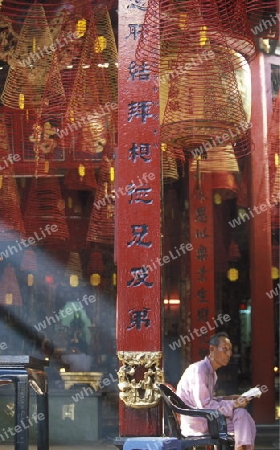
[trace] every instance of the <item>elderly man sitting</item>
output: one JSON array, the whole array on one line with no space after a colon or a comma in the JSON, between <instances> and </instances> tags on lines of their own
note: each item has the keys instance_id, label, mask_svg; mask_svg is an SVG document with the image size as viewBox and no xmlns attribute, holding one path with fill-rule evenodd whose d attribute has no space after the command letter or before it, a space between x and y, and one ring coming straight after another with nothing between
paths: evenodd
<instances>
[{"instance_id":1,"label":"elderly man sitting","mask_svg":"<svg viewBox=\"0 0 280 450\"><path fill-rule=\"evenodd\" d=\"M186 369L179 382L177 388L177 395L190 407L216 409L226 416L228 432L233 432L235 440L235 450L253 450L255 441L256 429L254 420L245 408L251 399L237 395L222 397L214 397L214 389L217 379L216 369L228 365L232 352L232 346L228 336L225 332L220 332L211 337L209 342L210 348L210 354L202 360L192 364ZM194 418L181 415L181 431L184 436L193 435L198 435L207 432L207 423L206 419L200 418Z\"/></svg>"}]
</instances>

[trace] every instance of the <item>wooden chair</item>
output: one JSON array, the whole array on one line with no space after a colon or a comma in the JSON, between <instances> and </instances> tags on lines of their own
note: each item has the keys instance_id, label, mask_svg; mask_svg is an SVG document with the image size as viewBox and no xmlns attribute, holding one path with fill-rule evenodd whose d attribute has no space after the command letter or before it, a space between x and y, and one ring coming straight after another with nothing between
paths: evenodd
<instances>
[{"instance_id":1,"label":"wooden chair","mask_svg":"<svg viewBox=\"0 0 280 450\"><path fill-rule=\"evenodd\" d=\"M178 438L181 442L181 450L195 448L198 446L205 446L212 449L214 445L217 450L228 450L234 447L234 438L227 433L227 426L225 417L219 411L212 409L197 409L190 407L184 403L170 387L165 384L161 383L157 385L161 393L164 402L165 416L167 420L169 435L170 436ZM192 417L200 417L207 419L209 433L207 434L196 436L189 436L185 437L182 435L178 415L186 415Z\"/></svg>"}]
</instances>

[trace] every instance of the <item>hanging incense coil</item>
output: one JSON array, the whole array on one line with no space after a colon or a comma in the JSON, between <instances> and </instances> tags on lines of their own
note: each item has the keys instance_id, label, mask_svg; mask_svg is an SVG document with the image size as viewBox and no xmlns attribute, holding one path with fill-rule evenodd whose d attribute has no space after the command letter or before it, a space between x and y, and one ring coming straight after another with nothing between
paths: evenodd
<instances>
[{"instance_id":1,"label":"hanging incense coil","mask_svg":"<svg viewBox=\"0 0 280 450\"><path fill-rule=\"evenodd\" d=\"M114 244L114 233L115 211L115 194L114 185L110 180L110 175L112 164L108 158L104 158L100 170L98 185L90 217L90 220L86 240L88 242L95 242L109 244Z\"/></svg>"},{"instance_id":2,"label":"hanging incense coil","mask_svg":"<svg viewBox=\"0 0 280 450\"><path fill-rule=\"evenodd\" d=\"M24 173L36 176L41 175L45 175L49 173L49 161L46 160L46 155L51 154L56 152L55 148L57 147L56 138L56 129L49 123L41 124L43 125L37 124L38 117L35 110L26 110L24 111L14 111L12 115L8 112L5 112L5 120L8 124L7 130L8 128L9 139L12 143L14 139L18 139L19 134L21 133L22 156L20 160L22 163L24 160Z\"/></svg>"},{"instance_id":3,"label":"hanging incense coil","mask_svg":"<svg viewBox=\"0 0 280 450\"><path fill-rule=\"evenodd\" d=\"M244 136L248 128L247 120L234 71L233 63L231 57L233 52L221 47L212 48L214 58L203 60L202 55L198 67L192 64L189 51L179 56L175 66L175 75L170 83L167 102L164 113L161 135L163 141L174 145L186 147L200 144L216 138L218 145L233 141L240 137ZM187 73L183 76L177 71L176 67L183 67ZM231 66L232 70L224 69ZM224 138L225 133L228 137Z\"/></svg>"},{"instance_id":4,"label":"hanging incense coil","mask_svg":"<svg viewBox=\"0 0 280 450\"><path fill-rule=\"evenodd\" d=\"M206 4L195 0L178 6L172 2L161 1L160 6L154 3L155 11L149 14L152 22L150 33L145 22L139 43L139 48L146 49L145 44L150 37L160 43L160 48L152 48L148 46L151 58L141 55L142 60L147 60L150 69L159 67L160 73L159 79L160 95L160 121L162 125L161 139L168 144L186 148L206 141L211 137L223 135L226 130L233 133L240 124L244 125L241 131L241 135L245 135L250 114L250 92L243 103L241 93L247 90L237 91L240 84L240 74L236 71L248 63L241 53L247 53L237 43L241 44L243 33L239 16L235 12L235 23L239 22L240 32L236 34L236 45L232 45L232 36L227 39L224 29L231 29L232 23L228 26L226 19L230 5L226 5L226 13L222 15L221 8L214 0ZM247 59L255 50L253 39L248 38ZM159 17L161 28L157 29ZM181 117L187 118L186 122L181 121ZM139 55L136 50L137 59L141 60ZM141 48L141 37L144 42ZM158 60L153 62L154 55ZM149 11L150 1L147 12L147 17Z\"/></svg>"},{"instance_id":5,"label":"hanging incense coil","mask_svg":"<svg viewBox=\"0 0 280 450\"><path fill-rule=\"evenodd\" d=\"M92 9L88 1L83 1L78 4L78 2L70 2L58 9L57 18L53 18L52 29L56 36L56 42L68 43L58 47L56 52L57 62L65 97L60 112L63 116L63 120L60 118L58 126L59 130L59 134L65 148L73 145L73 133L80 128L74 124L71 126L74 119L71 114L70 122L65 117L67 109L72 93L74 84L78 71L79 62L81 57L85 41L85 36L80 30L78 33L78 27L79 21L83 21L86 29L88 27ZM59 26L55 25L55 20L59 20ZM62 16L63 20L59 17Z\"/></svg>"},{"instance_id":6,"label":"hanging incense coil","mask_svg":"<svg viewBox=\"0 0 280 450\"><path fill-rule=\"evenodd\" d=\"M16 49L14 55L14 61L10 67L1 98L4 104L12 108L21 109L27 108L30 109L39 107L40 105L45 85L46 77L52 58L52 52L48 50L51 46L53 42L45 14L44 8L40 5L35 3L29 8L20 33Z\"/></svg>"},{"instance_id":7,"label":"hanging incense coil","mask_svg":"<svg viewBox=\"0 0 280 450\"><path fill-rule=\"evenodd\" d=\"M20 206L20 201L17 184L12 172L7 176L0 176L0 218L1 216L0 225L0 241L5 241L14 240L25 236L25 229Z\"/></svg>"},{"instance_id":8,"label":"hanging incense coil","mask_svg":"<svg viewBox=\"0 0 280 450\"><path fill-rule=\"evenodd\" d=\"M239 124L239 127L237 124L236 131L236 136L233 144L234 148L235 155L237 159L248 155L254 151L254 142L252 141L251 132L251 128L247 129L245 133L242 135L240 128L242 128L242 124ZM249 122L248 126L250 127L251 125ZM243 130L245 129L244 127Z\"/></svg>"},{"instance_id":9,"label":"hanging incense coil","mask_svg":"<svg viewBox=\"0 0 280 450\"><path fill-rule=\"evenodd\" d=\"M90 275L96 273L100 275L103 275L105 268L103 261L102 254L101 252L94 251L90 253L89 261L88 262L87 271L88 275Z\"/></svg>"},{"instance_id":10,"label":"hanging incense coil","mask_svg":"<svg viewBox=\"0 0 280 450\"><path fill-rule=\"evenodd\" d=\"M89 0L83 0L79 1L71 0L66 3L56 4L56 9L50 18L49 22L51 31L54 41L65 43L69 44L70 37L77 38L77 25L79 20L83 19L87 20L92 10L91 1ZM66 50L69 55L73 49L70 44L70 48ZM72 61L75 57L75 51L72 55ZM78 34L82 37L82 32Z\"/></svg>"},{"instance_id":11,"label":"hanging incense coil","mask_svg":"<svg viewBox=\"0 0 280 450\"><path fill-rule=\"evenodd\" d=\"M80 254L77 252L70 252L67 264L66 265L64 276L68 278L72 275L76 275L81 280L83 276L82 271L82 266Z\"/></svg>"},{"instance_id":12,"label":"hanging incense coil","mask_svg":"<svg viewBox=\"0 0 280 450\"><path fill-rule=\"evenodd\" d=\"M106 117L94 112L93 114L85 112L84 118L84 122L75 119L71 125L74 150L76 148L80 157L76 159L101 160L105 152L106 146L109 139L108 136L108 130L109 124Z\"/></svg>"},{"instance_id":13,"label":"hanging incense coil","mask_svg":"<svg viewBox=\"0 0 280 450\"><path fill-rule=\"evenodd\" d=\"M210 148L205 154L200 156L192 161L190 167L190 171L196 171L197 169L201 172L225 172L238 173L239 169L232 145L227 145L226 147L220 147Z\"/></svg>"},{"instance_id":14,"label":"hanging incense coil","mask_svg":"<svg viewBox=\"0 0 280 450\"><path fill-rule=\"evenodd\" d=\"M114 188L114 187L112 183L112 170L114 173L114 168L113 161L111 160L106 156L104 156L99 172L98 177L98 186L105 183L110 186L109 187L110 193Z\"/></svg>"},{"instance_id":15,"label":"hanging incense coil","mask_svg":"<svg viewBox=\"0 0 280 450\"><path fill-rule=\"evenodd\" d=\"M172 182L179 179L179 176L177 164L176 160L168 149L163 150L162 148L162 170L163 182L165 183Z\"/></svg>"},{"instance_id":16,"label":"hanging incense coil","mask_svg":"<svg viewBox=\"0 0 280 450\"><path fill-rule=\"evenodd\" d=\"M37 260L37 256L33 249L31 248L27 248L29 249L24 250L23 255L20 266L20 268L23 272L24 271L31 273L37 272L38 268Z\"/></svg>"},{"instance_id":17,"label":"hanging incense coil","mask_svg":"<svg viewBox=\"0 0 280 450\"><path fill-rule=\"evenodd\" d=\"M164 183L168 183L179 179L179 174L178 167L183 165L185 161L185 157L184 152L182 148L178 147L167 146L165 143L161 143L162 159L162 169L163 179Z\"/></svg>"},{"instance_id":18,"label":"hanging incense coil","mask_svg":"<svg viewBox=\"0 0 280 450\"><path fill-rule=\"evenodd\" d=\"M115 115L114 111L118 105L113 102L103 57L101 44L98 39L98 35L96 19L93 14L85 36L85 41L76 76L66 114L68 121L72 123L72 127L75 127L81 131L81 138L79 144L80 151L91 154L96 157L100 157L106 144L114 142L115 125L114 121Z\"/></svg>"},{"instance_id":19,"label":"hanging incense coil","mask_svg":"<svg viewBox=\"0 0 280 450\"><path fill-rule=\"evenodd\" d=\"M35 240L39 245L50 241L65 240L69 238L69 234L65 214L65 205L61 195L60 186L57 177L52 176L46 177L34 178L32 179L25 211L24 218L27 236L33 236L36 232L39 237ZM49 228L53 225L53 229Z\"/></svg>"},{"instance_id":20,"label":"hanging incense coil","mask_svg":"<svg viewBox=\"0 0 280 450\"><path fill-rule=\"evenodd\" d=\"M69 0L65 3L58 2L55 0L50 0L47 2L43 2L44 9L54 43L59 38L59 34L62 38L61 32L64 28L65 34L69 41L69 33L73 33L76 31L77 21L83 18L87 19L92 10L92 0ZM5 14L5 16L15 31L19 33L22 27L24 19L30 6L30 0L22 0L16 1L5 1L2 6L1 11L1 15ZM65 41L61 40L62 45L66 43ZM38 3L35 0L34 3ZM67 28L65 25L67 22Z\"/></svg>"},{"instance_id":21,"label":"hanging incense coil","mask_svg":"<svg viewBox=\"0 0 280 450\"><path fill-rule=\"evenodd\" d=\"M94 201L86 240L89 242L96 242L108 244L114 244L114 226L115 206L115 202L114 195L108 192L108 186L104 183L98 187ZM105 206L102 205L99 209L96 206L94 206L104 202L105 198Z\"/></svg>"},{"instance_id":22,"label":"hanging incense coil","mask_svg":"<svg viewBox=\"0 0 280 450\"><path fill-rule=\"evenodd\" d=\"M58 46L56 54L57 53L58 64L66 97L66 101L68 106L71 97L75 80L77 76L79 64L85 43L86 37L93 12L93 9L90 0L81 0L83 1L70 0L69 2L60 6L57 11L57 17L54 17L52 21L52 28L57 37L56 41L64 43L67 42L67 44L62 46ZM59 23L58 28L56 24L57 20ZM73 117L70 111L70 119Z\"/></svg>"},{"instance_id":23,"label":"hanging incense coil","mask_svg":"<svg viewBox=\"0 0 280 450\"><path fill-rule=\"evenodd\" d=\"M9 265L5 267L2 279L0 285L0 305L9 306L22 306L23 304L22 297L20 291L15 269L9 264Z\"/></svg>"},{"instance_id":24,"label":"hanging incense coil","mask_svg":"<svg viewBox=\"0 0 280 450\"><path fill-rule=\"evenodd\" d=\"M118 123L118 110L117 106L118 98L118 55L115 38L109 13L107 7L99 5L94 10L95 17L98 36L98 40L95 49L99 49L101 50L106 77L106 86L108 82L110 108L106 108L110 111L109 127L106 138L107 141L103 151L109 158L113 157L116 144L116 138Z\"/></svg>"},{"instance_id":25,"label":"hanging incense coil","mask_svg":"<svg viewBox=\"0 0 280 450\"><path fill-rule=\"evenodd\" d=\"M54 120L66 111L66 97L64 89L62 82L57 59L57 53L54 53L52 61L50 66L50 70L46 78L46 81L41 103L40 108L38 112L38 123L44 123L48 121Z\"/></svg>"},{"instance_id":26,"label":"hanging incense coil","mask_svg":"<svg viewBox=\"0 0 280 450\"><path fill-rule=\"evenodd\" d=\"M47 160L51 167L53 161L64 159L64 150L65 144L62 136L60 138L59 130L63 125L63 121L66 108L66 98L58 66L57 55L55 52L54 54L49 73L46 78L46 83L42 97L40 108L38 108L36 120L33 126L33 149L36 161ZM49 166L47 173L50 169Z\"/></svg>"},{"instance_id":27,"label":"hanging incense coil","mask_svg":"<svg viewBox=\"0 0 280 450\"><path fill-rule=\"evenodd\" d=\"M224 2L219 0L209 0L207 3L199 0L186 0L179 2L164 0L159 1L153 0L149 0L142 30L136 52L136 57L138 61L147 61L151 70L157 70L158 67L164 68L163 58L180 51L180 42L187 48L189 43L193 41L195 34L200 37L197 43L197 49L207 41L212 44L224 46L246 56L247 61L251 61L256 56L256 48L253 35L247 15L246 4L245 0L237 0Z\"/></svg>"},{"instance_id":28,"label":"hanging incense coil","mask_svg":"<svg viewBox=\"0 0 280 450\"><path fill-rule=\"evenodd\" d=\"M22 28L24 21L30 7L31 1L29 0L16 0L12 1L2 1L1 14L5 14L5 16L9 18L10 23L11 23L14 30L19 33ZM47 20L50 21L54 16L58 7L57 2L51 0L47 2L44 2L44 9ZM37 1L33 1L34 4L38 4Z\"/></svg>"},{"instance_id":29,"label":"hanging incense coil","mask_svg":"<svg viewBox=\"0 0 280 450\"><path fill-rule=\"evenodd\" d=\"M97 25L95 16L92 13L91 19L87 27L83 49L79 63L78 69L70 99L66 115L70 120L81 118L86 104L88 113L93 113L95 109L104 104L111 99L110 94L108 81L104 65L105 62L103 57L101 44L98 39Z\"/></svg>"},{"instance_id":30,"label":"hanging incense coil","mask_svg":"<svg viewBox=\"0 0 280 450\"><path fill-rule=\"evenodd\" d=\"M117 102L117 94L118 72L118 56L115 38L110 17L107 6L99 5L94 8L97 30L99 42L100 42L99 46L103 57L108 79L109 87L110 85L111 98L113 102Z\"/></svg>"}]
</instances>

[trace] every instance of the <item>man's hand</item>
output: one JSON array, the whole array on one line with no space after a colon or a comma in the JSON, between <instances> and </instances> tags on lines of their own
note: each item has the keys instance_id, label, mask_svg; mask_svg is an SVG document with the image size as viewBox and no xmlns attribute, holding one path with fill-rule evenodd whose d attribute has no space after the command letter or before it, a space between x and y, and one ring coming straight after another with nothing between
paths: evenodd
<instances>
[{"instance_id":1,"label":"man's hand","mask_svg":"<svg viewBox=\"0 0 280 450\"><path fill-rule=\"evenodd\" d=\"M234 405L234 409L241 407L241 408L245 408L252 399L252 397L237 396L239 397L235 399Z\"/></svg>"}]
</instances>

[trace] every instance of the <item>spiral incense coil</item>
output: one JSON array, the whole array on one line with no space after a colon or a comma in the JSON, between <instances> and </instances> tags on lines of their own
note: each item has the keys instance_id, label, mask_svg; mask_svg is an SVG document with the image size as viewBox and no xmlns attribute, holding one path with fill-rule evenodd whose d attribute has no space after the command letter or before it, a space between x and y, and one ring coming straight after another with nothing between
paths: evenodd
<instances>
[{"instance_id":1,"label":"spiral incense coil","mask_svg":"<svg viewBox=\"0 0 280 450\"><path fill-rule=\"evenodd\" d=\"M86 240L88 242L92 242L108 244L114 244L114 232L115 210L115 203L114 194L109 191L107 186L105 182L97 188L96 194L94 199L94 203L92 209ZM99 209L95 206L99 204L104 201L104 198L109 200L105 200L105 206L101 205Z\"/></svg>"},{"instance_id":2,"label":"spiral incense coil","mask_svg":"<svg viewBox=\"0 0 280 450\"><path fill-rule=\"evenodd\" d=\"M115 146L116 146L116 136L118 124L118 110L117 106L118 98L118 56L115 38L109 13L106 6L97 5L94 9L97 31L98 33L99 45L104 62L104 66L106 77L106 85L108 82L109 92L109 106L107 108L110 112L109 126L107 130L106 139L106 145L103 152L110 158L113 156ZM108 105L107 101L105 105Z\"/></svg>"},{"instance_id":3,"label":"spiral incense coil","mask_svg":"<svg viewBox=\"0 0 280 450\"><path fill-rule=\"evenodd\" d=\"M115 38L110 17L107 6L98 5L94 9L96 24L98 35L100 42L100 48L104 61L105 68L107 73L108 81L110 88L112 99L113 102L117 102L117 94L118 72L118 56Z\"/></svg>"},{"instance_id":4,"label":"spiral incense coil","mask_svg":"<svg viewBox=\"0 0 280 450\"><path fill-rule=\"evenodd\" d=\"M36 254L32 248L26 248L28 249L24 250L22 260L21 259L20 269L27 272L32 273L37 272L38 269L37 258Z\"/></svg>"},{"instance_id":5,"label":"spiral incense coil","mask_svg":"<svg viewBox=\"0 0 280 450\"><path fill-rule=\"evenodd\" d=\"M75 2L70 2L58 9L57 18L59 25L55 27L55 18L53 19L51 27L56 38L55 41L60 43L63 45L58 45L56 50L58 68L60 73L66 101L66 106L63 102L63 113L65 115L70 98L72 94L73 87L77 74L79 63L82 53L85 41L85 32L88 27L92 13L92 7L88 1L82 1L81 3ZM78 24L82 22L85 31L81 31L81 27ZM59 19L62 14L63 20Z\"/></svg>"},{"instance_id":6,"label":"spiral incense coil","mask_svg":"<svg viewBox=\"0 0 280 450\"><path fill-rule=\"evenodd\" d=\"M93 13L85 35L85 41L76 76L67 109L66 118L75 129L82 134L79 147L81 152L90 153L95 157L99 157L107 143L113 142L114 138L110 134L115 134L115 121L117 104L113 102L102 51L102 47L98 37L97 25L95 17ZM73 129L74 135L77 131Z\"/></svg>"},{"instance_id":7,"label":"spiral incense coil","mask_svg":"<svg viewBox=\"0 0 280 450\"><path fill-rule=\"evenodd\" d=\"M33 236L36 231L40 238L35 242L40 245L47 241L65 240L69 238L69 234L65 214L65 205L63 199L62 201L60 186L57 177L41 177L39 178L33 178L31 183L24 215L24 219L27 235ZM49 227L54 224L53 230Z\"/></svg>"},{"instance_id":8,"label":"spiral incense coil","mask_svg":"<svg viewBox=\"0 0 280 450\"><path fill-rule=\"evenodd\" d=\"M6 241L18 239L25 236L25 229L20 206L20 199L17 185L16 180L13 176L13 172L10 170L10 175L0 175L0 218L1 216L0 225L0 241Z\"/></svg>"},{"instance_id":9,"label":"spiral incense coil","mask_svg":"<svg viewBox=\"0 0 280 450\"><path fill-rule=\"evenodd\" d=\"M57 10L50 23L54 41L58 43L56 52L58 65L66 98L67 106L71 97L74 84L77 74L80 60L83 50L88 32L89 26L93 13L93 9L91 0L71 0L57 7ZM69 117L72 117L71 112Z\"/></svg>"},{"instance_id":10,"label":"spiral incense coil","mask_svg":"<svg viewBox=\"0 0 280 450\"><path fill-rule=\"evenodd\" d=\"M10 64L10 68L7 76L2 95L2 100L5 105L15 109L34 108L39 107L44 89L46 80L46 76L51 64L52 56L50 49L53 42L45 14L44 8L40 5L35 3L29 8L20 33L14 55L14 59Z\"/></svg>"},{"instance_id":11,"label":"spiral incense coil","mask_svg":"<svg viewBox=\"0 0 280 450\"><path fill-rule=\"evenodd\" d=\"M162 154L162 170L163 182L166 183L172 182L178 180L179 178L178 170L176 160L169 154L165 151L163 151Z\"/></svg>"},{"instance_id":12,"label":"spiral incense coil","mask_svg":"<svg viewBox=\"0 0 280 450\"><path fill-rule=\"evenodd\" d=\"M0 304L6 306L22 306L23 303L15 270L10 264L5 267L3 275L1 280L0 287Z\"/></svg>"},{"instance_id":13,"label":"spiral incense coil","mask_svg":"<svg viewBox=\"0 0 280 450\"><path fill-rule=\"evenodd\" d=\"M63 137L59 135L59 130L63 128L64 120L64 116L66 109L66 97L59 70L58 65L56 52L55 51L49 72L46 78L46 82L40 105L36 113L36 119L33 125L33 150L37 161L41 159L48 159L49 164L57 160L64 160L64 155L65 143Z\"/></svg>"},{"instance_id":14,"label":"spiral incense coil","mask_svg":"<svg viewBox=\"0 0 280 450\"><path fill-rule=\"evenodd\" d=\"M101 252L93 251L90 254L88 263L87 267L87 271L88 275L92 275L91 274L97 273L101 275L104 273L105 267L103 261L102 254Z\"/></svg>"},{"instance_id":15,"label":"spiral incense coil","mask_svg":"<svg viewBox=\"0 0 280 450\"><path fill-rule=\"evenodd\" d=\"M189 47L186 52L181 51L175 66L176 75L170 81L166 106L164 112L161 134L162 140L168 144L184 147L200 145L212 139L211 147L217 139L217 146L229 142L233 142L246 134L248 128L247 117L244 109L241 95L238 89L238 85L234 71L234 67L232 59L232 51L219 46L211 48L212 56L209 60L201 52L199 62L193 63L191 49ZM182 77L181 70L186 72ZM225 133L229 137L223 137Z\"/></svg>"},{"instance_id":16,"label":"spiral incense coil","mask_svg":"<svg viewBox=\"0 0 280 450\"><path fill-rule=\"evenodd\" d=\"M4 15L9 18L10 23L11 23L14 30L19 33L22 28L25 19L29 9L31 3L35 4L40 5L40 2L37 3L36 0L31 1L29 0L3 0L1 8L1 15ZM57 1L53 0L50 0L46 2L44 0L44 8L46 17L49 22L56 14L58 7Z\"/></svg>"},{"instance_id":17,"label":"spiral incense coil","mask_svg":"<svg viewBox=\"0 0 280 450\"><path fill-rule=\"evenodd\" d=\"M247 61L251 61L256 55L256 48L254 38L247 15L246 4L245 0L224 1L220 0L185 0L178 2L167 0L149 0L142 30L136 52L136 60L148 62L151 71L165 68L162 59L180 51L181 43L185 49L195 38L197 50L207 42L213 45L221 45L245 56ZM238 64L243 63L239 59Z\"/></svg>"},{"instance_id":18,"label":"spiral incense coil","mask_svg":"<svg viewBox=\"0 0 280 450\"><path fill-rule=\"evenodd\" d=\"M98 186L99 186L104 183L111 184L111 168L113 171L113 165L111 160L106 156L104 156L102 160L102 161L98 176Z\"/></svg>"},{"instance_id":19,"label":"spiral incense coil","mask_svg":"<svg viewBox=\"0 0 280 450\"><path fill-rule=\"evenodd\" d=\"M38 111L38 116L37 123L41 124L51 120L56 117L66 112L66 97L64 89L62 82L57 59L57 53L55 52L51 63L50 70L46 78L45 86L42 97L40 108Z\"/></svg>"},{"instance_id":20,"label":"spiral incense coil","mask_svg":"<svg viewBox=\"0 0 280 450\"><path fill-rule=\"evenodd\" d=\"M164 143L161 144L162 158L162 170L164 183L172 182L179 179L178 165L179 166L185 163L185 156L182 148L175 148L168 146Z\"/></svg>"},{"instance_id":21,"label":"spiral incense coil","mask_svg":"<svg viewBox=\"0 0 280 450\"><path fill-rule=\"evenodd\" d=\"M77 275L80 280L83 276L82 271L82 266L80 254L77 252L70 252L68 260L66 266L64 275L66 276L64 277L69 277L72 275Z\"/></svg>"},{"instance_id":22,"label":"spiral incense coil","mask_svg":"<svg viewBox=\"0 0 280 450\"><path fill-rule=\"evenodd\" d=\"M96 193L94 198L86 240L88 242L92 242L108 244L114 244L114 233L115 211L115 196L114 183L110 181L111 179L111 171L112 163L108 158L104 158L102 162Z\"/></svg>"},{"instance_id":23,"label":"spiral incense coil","mask_svg":"<svg viewBox=\"0 0 280 450\"><path fill-rule=\"evenodd\" d=\"M69 0L67 2L59 2L56 0L44 0L43 4L47 20L54 40L58 35L64 23L75 16L79 18L87 17L87 11L91 11L93 2L92 0ZM2 0L1 15L5 15L9 20L12 25L13 29L19 32L22 27L23 23L31 2L30 0ZM33 0L33 4L37 4L37 0Z\"/></svg>"},{"instance_id":24,"label":"spiral incense coil","mask_svg":"<svg viewBox=\"0 0 280 450\"><path fill-rule=\"evenodd\" d=\"M106 102L110 101L110 93L108 81L104 65L104 60L98 38L97 26L95 17L92 15L88 28L86 32L85 41L82 54L80 60L78 69L66 114L67 118L74 120L83 117L85 113L100 114L97 108L106 104Z\"/></svg>"}]
</instances>

